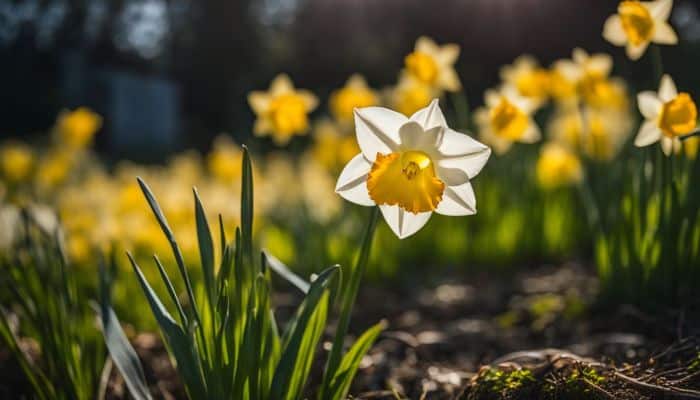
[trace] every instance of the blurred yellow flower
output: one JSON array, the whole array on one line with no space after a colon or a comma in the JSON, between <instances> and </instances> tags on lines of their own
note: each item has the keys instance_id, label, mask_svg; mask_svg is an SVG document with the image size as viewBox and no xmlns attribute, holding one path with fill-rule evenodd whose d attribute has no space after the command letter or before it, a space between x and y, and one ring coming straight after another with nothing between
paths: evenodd
<instances>
[{"instance_id":1,"label":"blurred yellow flower","mask_svg":"<svg viewBox=\"0 0 700 400\"><path fill-rule=\"evenodd\" d=\"M566 104L575 103L578 97L577 92L577 86L575 81L571 80L571 77L562 70L562 63L566 63L566 60L561 60L554 63L551 67L549 73L549 88L551 97L558 102Z\"/></svg>"},{"instance_id":2,"label":"blurred yellow flower","mask_svg":"<svg viewBox=\"0 0 700 400\"><path fill-rule=\"evenodd\" d=\"M606 20L603 31L603 37L611 43L617 46L626 47L627 56L633 60L639 59L651 43L674 45L678 43L678 37L667 21L671 13L673 0L638 1L634 0L627 0L619 2L618 13L611 16Z\"/></svg>"},{"instance_id":3,"label":"blurred yellow flower","mask_svg":"<svg viewBox=\"0 0 700 400\"><path fill-rule=\"evenodd\" d=\"M302 194L307 210L312 218L319 223L327 223L333 218L339 214L342 208L342 201L340 197L335 194L335 179L321 166L317 163L315 159L309 157L305 157L301 160L300 169L300 176L302 184Z\"/></svg>"},{"instance_id":4,"label":"blurred yellow flower","mask_svg":"<svg viewBox=\"0 0 700 400\"><path fill-rule=\"evenodd\" d=\"M417 39L415 46L414 51L405 57L405 63L406 71L422 83L441 91L443 90L454 92L461 89L461 83L455 70L454 65L459 56L460 50L459 46L455 44L448 44L441 46L437 45L432 39L424 36Z\"/></svg>"},{"instance_id":5,"label":"blurred yellow flower","mask_svg":"<svg viewBox=\"0 0 700 400\"><path fill-rule=\"evenodd\" d=\"M379 98L376 92L369 88L364 78L358 74L353 74L347 81L344 87L333 92L330 97L330 110L338 122L349 124L353 122L353 112L355 108L373 106L379 104Z\"/></svg>"},{"instance_id":6,"label":"blurred yellow flower","mask_svg":"<svg viewBox=\"0 0 700 400\"><path fill-rule=\"evenodd\" d=\"M293 135L304 135L308 129L308 114L316 108L319 100L309 91L295 89L291 79L285 74L279 74L271 83L269 91L254 91L249 94L248 99L249 104L257 117L254 128L255 135L262 136L271 135L274 142L279 145L287 144Z\"/></svg>"},{"instance_id":7,"label":"blurred yellow flower","mask_svg":"<svg viewBox=\"0 0 700 400\"><path fill-rule=\"evenodd\" d=\"M700 146L700 136L694 136L683 141L683 147L686 157L692 160L696 160Z\"/></svg>"},{"instance_id":8,"label":"blurred yellow flower","mask_svg":"<svg viewBox=\"0 0 700 400\"><path fill-rule=\"evenodd\" d=\"M34 163L34 155L30 147L20 142L10 142L3 144L0 148L0 168L3 178L10 182L19 182L27 179L31 173Z\"/></svg>"},{"instance_id":9,"label":"blurred yellow flower","mask_svg":"<svg viewBox=\"0 0 700 400\"><path fill-rule=\"evenodd\" d=\"M411 75L407 74L401 74L398 84L391 90L389 95L390 99L389 103L399 112L407 116L409 116L428 105L437 94L436 90L417 79Z\"/></svg>"},{"instance_id":10,"label":"blurred yellow flower","mask_svg":"<svg viewBox=\"0 0 700 400\"><path fill-rule=\"evenodd\" d=\"M92 254L92 245L85 234L76 234L78 233L68 235L66 246L68 256L71 261L80 265L85 264L89 262Z\"/></svg>"},{"instance_id":11,"label":"blurred yellow flower","mask_svg":"<svg viewBox=\"0 0 700 400\"><path fill-rule=\"evenodd\" d=\"M73 111L65 110L59 114L55 127L55 130L59 143L65 145L70 148L78 150L87 147L91 142L95 134L102 127L102 118L87 107L80 107Z\"/></svg>"},{"instance_id":12,"label":"blurred yellow flower","mask_svg":"<svg viewBox=\"0 0 700 400\"><path fill-rule=\"evenodd\" d=\"M633 123L631 117L627 112L612 110L600 110L589 108L563 107L557 110L549 122L547 128L548 133L551 138L573 150L581 152L591 159L598 161L608 161L614 158L626 141Z\"/></svg>"},{"instance_id":13,"label":"blurred yellow flower","mask_svg":"<svg viewBox=\"0 0 700 400\"><path fill-rule=\"evenodd\" d=\"M73 158L66 151L60 150L52 150L47 155L42 158L38 164L36 175L37 184L43 189L52 189L66 181L73 166Z\"/></svg>"},{"instance_id":14,"label":"blurred yellow flower","mask_svg":"<svg viewBox=\"0 0 700 400\"><path fill-rule=\"evenodd\" d=\"M531 117L536 108L536 103L531 100L521 96L513 86L505 86L498 90L487 90L485 94L485 106L475 110L474 118L479 128L480 138L486 143L491 145L497 154L502 154L509 150L513 142L532 143L539 141L541 137L540 129Z\"/></svg>"},{"instance_id":15,"label":"blurred yellow flower","mask_svg":"<svg viewBox=\"0 0 700 400\"><path fill-rule=\"evenodd\" d=\"M628 108L628 101L626 89L624 83L621 79L613 79L609 78L613 65L612 57L603 53L589 55L585 50L576 47L573 51L573 56L571 60L559 60L554 65L559 93L553 95L563 100L567 99L577 101L582 101L590 107L624 109ZM570 99L570 88L569 84L573 84L577 95Z\"/></svg>"},{"instance_id":16,"label":"blurred yellow flower","mask_svg":"<svg viewBox=\"0 0 700 400\"><path fill-rule=\"evenodd\" d=\"M230 183L237 181L241 176L241 170L242 152L239 146L234 143L228 135L220 135L215 139L212 150L207 157L207 166L210 173L215 177L223 182Z\"/></svg>"},{"instance_id":17,"label":"blurred yellow flower","mask_svg":"<svg viewBox=\"0 0 700 400\"><path fill-rule=\"evenodd\" d=\"M580 182L583 176L583 171L581 163L576 154L563 145L553 142L544 145L542 149L536 165L536 173L538 182L540 186L546 189L552 189Z\"/></svg>"},{"instance_id":18,"label":"blurred yellow flower","mask_svg":"<svg viewBox=\"0 0 700 400\"><path fill-rule=\"evenodd\" d=\"M321 119L315 124L313 135L314 143L311 152L315 160L328 171L333 172L337 172L359 152L359 148L354 135L347 134L335 123L328 119Z\"/></svg>"},{"instance_id":19,"label":"blurred yellow flower","mask_svg":"<svg viewBox=\"0 0 700 400\"><path fill-rule=\"evenodd\" d=\"M696 103L688 93L683 92L679 93L673 80L669 75L663 75L658 92L646 91L638 94L638 100L639 110L646 120L642 125L634 142L636 146L641 147L647 146L660 141L663 152L667 155L679 152L682 147L680 137L691 133L696 130L698 114Z\"/></svg>"},{"instance_id":20,"label":"blurred yellow flower","mask_svg":"<svg viewBox=\"0 0 700 400\"><path fill-rule=\"evenodd\" d=\"M550 75L548 71L540 66L534 57L527 55L522 55L515 60L512 65L508 65L501 68L500 74L501 78L505 84L515 87L521 96L531 99L536 102L538 106L547 100L550 92Z\"/></svg>"}]
</instances>

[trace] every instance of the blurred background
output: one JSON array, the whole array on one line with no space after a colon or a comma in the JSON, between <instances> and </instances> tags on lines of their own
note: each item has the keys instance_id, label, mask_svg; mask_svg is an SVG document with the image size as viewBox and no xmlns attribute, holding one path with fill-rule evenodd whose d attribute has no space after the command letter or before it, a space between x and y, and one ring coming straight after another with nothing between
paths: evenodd
<instances>
[{"instance_id":1,"label":"blurred background","mask_svg":"<svg viewBox=\"0 0 700 400\"><path fill-rule=\"evenodd\" d=\"M471 105L482 104L482 91L498 83L498 68L524 53L534 54L545 66L557 58L568 57L575 46L615 55L615 75L625 75L633 89L652 87L647 58L633 64L601 37L603 21L617 9L617 0L449 0L433 2L431 9L421 0L120 0L0 0L0 139L17 138L30 142L51 128L60 109L88 106L104 117L103 131L96 138L96 149L105 160L131 159L149 162L166 160L173 153L189 147L207 152L213 137L223 132L231 133L238 142L248 142L254 117L245 99L250 90L267 88L269 81L280 72L288 72L297 86L313 90L324 104L331 89L341 86L351 73L363 73L371 86L379 88L394 84L405 54L409 53L419 35L428 35L440 43L458 43L463 51L456 66ZM663 49L666 69L683 88L700 88L700 75L691 67L700 56L700 1L677 0L670 21L683 39L680 46ZM322 105L315 113L326 113Z\"/></svg>"}]
</instances>

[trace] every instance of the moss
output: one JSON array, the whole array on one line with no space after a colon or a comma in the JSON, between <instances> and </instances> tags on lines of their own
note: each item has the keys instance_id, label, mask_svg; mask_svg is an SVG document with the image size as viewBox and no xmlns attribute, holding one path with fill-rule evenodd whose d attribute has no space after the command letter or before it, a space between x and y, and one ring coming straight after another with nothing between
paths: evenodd
<instances>
[{"instance_id":1,"label":"moss","mask_svg":"<svg viewBox=\"0 0 700 400\"><path fill-rule=\"evenodd\" d=\"M601 387L605 384L606 378L593 368L572 368L568 374L549 381L543 386L543 398L554 400L562 399L571 400L594 400L602 398L598 392L594 390L591 384Z\"/></svg>"},{"instance_id":2,"label":"moss","mask_svg":"<svg viewBox=\"0 0 700 400\"><path fill-rule=\"evenodd\" d=\"M692 360L688 368L689 372L694 372L700 370L700 353L699 351L696 355L695 359Z\"/></svg>"},{"instance_id":3,"label":"moss","mask_svg":"<svg viewBox=\"0 0 700 400\"><path fill-rule=\"evenodd\" d=\"M481 371L476 382L469 392L466 398L468 400L515 399L526 399L533 398L536 391L536 379L530 370L525 369L506 371L490 367Z\"/></svg>"}]
</instances>

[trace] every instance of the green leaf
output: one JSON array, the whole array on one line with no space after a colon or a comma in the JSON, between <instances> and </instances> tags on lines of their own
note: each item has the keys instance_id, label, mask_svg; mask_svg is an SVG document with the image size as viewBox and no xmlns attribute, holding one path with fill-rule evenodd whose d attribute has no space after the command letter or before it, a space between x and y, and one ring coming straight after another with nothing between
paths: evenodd
<instances>
[{"instance_id":1,"label":"green leaf","mask_svg":"<svg viewBox=\"0 0 700 400\"><path fill-rule=\"evenodd\" d=\"M326 289L340 267L334 266L323 271L311 285L307 294L297 311L284 336L282 346L282 354L272 382L270 399L275 400L299 399L310 367L310 360L312 360L326 320L328 305L328 295Z\"/></svg>"},{"instance_id":2,"label":"green leaf","mask_svg":"<svg viewBox=\"0 0 700 400\"><path fill-rule=\"evenodd\" d=\"M173 234L161 209L152 192L146 183L139 177L137 181L162 230L171 246L174 255L181 275L185 283L188 296L193 313L196 321L201 325L201 321L197 308L194 294L188 272L187 271L182 254Z\"/></svg>"},{"instance_id":3,"label":"green leaf","mask_svg":"<svg viewBox=\"0 0 700 400\"><path fill-rule=\"evenodd\" d=\"M99 268L100 282L100 307L99 311L103 334L106 346L115 365L120 372L125 381L130 394L137 400L144 400L151 399L142 366L138 357L123 331L111 304L111 285L105 265L102 261Z\"/></svg>"},{"instance_id":4,"label":"green leaf","mask_svg":"<svg viewBox=\"0 0 700 400\"><path fill-rule=\"evenodd\" d=\"M252 265L252 257L253 253L252 244L253 206L253 188L252 166L249 153L247 146L243 145L242 174L241 203L241 233L244 256Z\"/></svg>"},{"instance_id":5,"label":"green leaf","mask_svg":"<svg viewBox=\"0 0 700 400\"><path fill-rule=\"evenodd\" d=\"M386 321L381 321L364 332L344 356L336 373L331 382L331 388L324 398L335 400L340 400L345 399L358 368L361 361L364 356L369 350L379 335L386 327Z\"/></svg>"},{"instance_id":6,"label":"green leaf","mask_svg":"<svg viewBox=\"0 0 700 400\"><path fill-rule=\"evenodd\" d=\"M307 281L297 275L293 272L283 263L278 259L265 251L265 256L267 261L267 265L275 272L287 281L299 289L303 293L308 293L310 285Z\"/></svg>"},{"instance_id":7,"label":"green leaf","mask_svg":"<svg viewBox=\"0 0 700 400\"><path fill-rule=\"evenodd\" d=\"M174 320L162 303L148 282L131 254L126 253L137 276L138 280L147 299L150 307L160 327L161 331L172 354L176 361L178 369L187 389L190 398L199 399L208 398L203 376L202 367L196 353L196 348L195 341L190 338L189 334L182 329Z\"/></svg>"},{"instance_id":8,"label":"green leaf","mask_svg":"<svg viewBox=\"0 0 700 400\"><path fill-rule=\"evenodd\" d=\"M214 265L214 248L213 241L206 215L196 188L193 191L195 202L195 212L197 232L198 241L205 285L210 306L212 310L215 303L215 288Z\"/></svg>"}]
</instances>

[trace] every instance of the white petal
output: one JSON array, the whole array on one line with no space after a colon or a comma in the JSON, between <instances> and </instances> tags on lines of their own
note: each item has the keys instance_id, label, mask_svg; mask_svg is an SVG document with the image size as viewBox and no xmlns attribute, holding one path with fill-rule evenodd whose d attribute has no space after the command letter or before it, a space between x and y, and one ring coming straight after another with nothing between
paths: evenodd
<instances>
[{"instance_id":1,"label":"white petal","mask_svg":"<svg viewBox=\"0 0 700 400\"><path fill-rule=\"evenodd\" d=\"M604 76L608 76L611 71L613 66L613 62L612 57L606 54L593 54L589 59L587 67L591 70L596 72Z\"/></svg>"},{"instance_id":2,"label":"white petal","mask_svg":"<svg viewBox=\"0 0 700 400\"><path fill-rule=\"evenodd\" d=\"M371 206L375 205L374 201L370 198L366 185L367 176L371 169L371 164L364 157L361 152L351 160L344 168L338 180L335 190L340 196L351 202L365 206Z\"/></svg>"},{"instance_id":3,"label":"white petal","mask_svg":"<svg viewBox=\"0 0 700 400\"><path fill-rule=\"evenodd\" d=\"M459 216L472 215L476 213L476 200L472 186L470 182L467 182L459 186L448 186L445 190L442 201L438 205L435 211L439 214L450 216Z\"/></svg>"},{"instance_id":4,"label":"white petal","mask_svg":"<svg viewBox=\"0 0 700 400\"><path fill-rule=\"evenodd\" d=\"M646 121L641 127L636 137L634 142L635 146L640 147L647 146L656 142L662 137L662 133L654 121Z\"/></svg>"},{"instance_id":5,"label":"white petal","mask_svg":"<svg viewBox=\"0 0 700 400\"><path fill-rule=\"evenodd\" d=\"M399 134L401 141L399 148L404 151L411 150L421 150L432 156L435 156L437 146L442 140L444 128L440 126L436 126L432 129L424 130L416 121L409 121L400 128Z\"/></svg>"},{"instance_id":6,"label":"white petal","mask_svg":"<svg viewBox=\"0 0 700 400\"><path fill-rule=\"evenodd\" d=\"M438 164L436 173L439 179L443 181L447 186L458 186L464 184L470 180L467 172L462 169L458 168L454 168L444 167Z\"/></svg>"},{"instance_id":7,"label":"white petal","mask_svg":"<svg viewBox=\"0 0 700 400\"><path fill-rule=\"evenodd\" d=\"M603 33L603 37L608 41L613 44L617 46L623 46L627 41L627 37L622 27L620 16L618 14L614 14L607 19L604 26Z\"/></svg>"},{"instance_id":8,"label":"white petal","mask_svg":"<svg viewBox=\"0 0 700 400\"><path fill-rule=\"evenodd\" d=\"M429 105L413 114L410 118L411 121L417 122L426 130L438 126L447 127L447 122L439 106L439 99L433 99Z\"/></svg>"},{"instance_id":9,"label":"white petal","mask_svg":"<svg viewBox=\"0 0 700 400\"><path fill-rule=\"evenodd\" d=\"M664 135L661 139L661 147L663 152L666 156L670 156L673 153L677 153L680 149L682 145L679 138L671 138Z\"/></svg>"},{"instance_id":10,"label":"white petal","mask_svg":"<svg viewBox=\"0 0 700 400\"><path fill-rule=\"evenodd\" d=\"M489 147L475 140L469 136L455 131L451 129L446 129L443 133L441 142L438 149L440 159L438 161L439 166L445 168L457 168L465 171L470 179L475 177L481 170L489 159L491 152Z\"/></svg>"},{"instance_id":11,"label":"white petal","mask_svg":"<svg viewBox=\"0 0 700 400\"><path fill-rule=\"evenodd\" d=\"M415 214L407 212L398 206L381 205L380 209L387 223L393 232L396 234L399 239L403 239L412 235L422 228L428 221L433 212L426 212Z\"/></svg>"},{"instance_id":12,"label":"white petal","mask_svg":"<svg viewBox=\"0 0 700 400\"><path fill-rule=\"evenodd\" d=\"M455 92L461 90L461 82L455 70L450 66L441 68L439 73L438 80L438 85L442 88L450 92Z\"/></svg>"},{"instance_id":13,"label":"white petal","mask_svg":"<svg viewBox=\"0 0 700 400\"><path fill-rule=\"evenodd\" d=\"M626 51L628 57L632 60L637 60L643 55L647 48L649 44L650 43L646 42L639 45L634 45L630 43L627 44Z\"/></svg>"},{"instance_id":14,"label":"white petal","mask_svg":"<svg viewBox=\"0 0 700 400\"><path fill-rule=\"evenodd\" d=\"M651 2L645 3L647 6L654 20L659 21L666 21L670 16L673 4L673 0L657 0Z\"/></svg>"},{"instance_id":15,"label":"white petal","mask_svg":"<svg viewBox=\"0 0 700 400\"><path fill-rule=\"evenodd\" d=\"M530 118L528 126L521 139L520 142L527 143L535 143L541 139L541 132L537 124Z\"/></svg>"},{"instance_id":16,"label":"white petal","mask_svg":"<svg viewBox=\"0 0 700 400\"><path fill-rule=\"evenodd\" d=\"M359 146L368 161L374 162L377 153L388 154L396 150L400 141L399 136L399 128L408 120L404 115L388 109L380 107L367 107L363 108L355 109L355 121L356 133Z\"/></svg>"},{"instance_id":17,"label":"white petal","mask_svg":"<svg viewBox=\"0 0 700 400\"><path fill-rule=\"evenodd\" d=\"M451 65L455 63L458 58L460 53L460 49L459 45L455 44L445 44L440 48L438 56L439 60L445 65Z\"/></svg>"},{"instance_id":18,"label":"white petal","mask_svg":"<svg viewBox=\"0 0 700 400\"><path fill-rule=\"evenodd\" d=\"M639 109L641 113L646 119L651 120L655 119L658 115L662 107L662 103L658 98L655 92L649 91L638 93L638 97L637 95Z\"/></svg>"},{"instance_id":19,"label":"white petal","mask_svg":"<svg viewBox=\"0 0 700 400\"><path fill-rule=\"evenodd\" d=\"M673 80L670 76L666 74L662 77L659 90L658 96L661 102L665 103L672 100L677 97L678 93L676 86Z\"/></svg>"},{"instance_id":20,"label":"white petal","mask_svg":"<svg viewBox=\"0 0 700 400\"><path fill-rule=\"evenodd\" d=\"M661 44L674 45L678 43L678 37L674 30L667 22L661 22L656 24L655 30L652 38L652 42Z\"/></svg>"},{"instance_id":21,"label":"white petal","mask_svg":"<svg viewBox=\"0 0 700 400\"><path fill-rule=\"evenodd\" d=\"M490 89L484 93L484 102L487 108L492 108L499 104L501 99L501 96L496 90Z\"/></svg>"}]
</instances>

